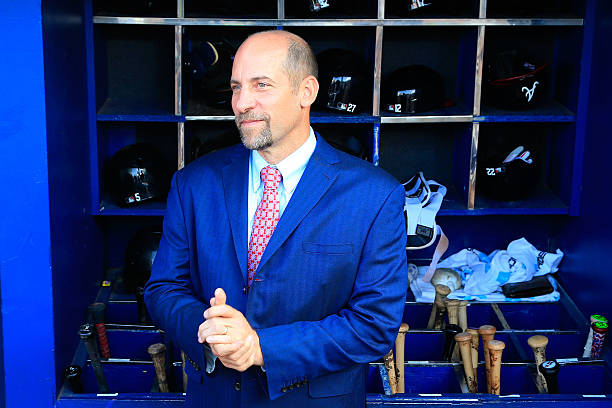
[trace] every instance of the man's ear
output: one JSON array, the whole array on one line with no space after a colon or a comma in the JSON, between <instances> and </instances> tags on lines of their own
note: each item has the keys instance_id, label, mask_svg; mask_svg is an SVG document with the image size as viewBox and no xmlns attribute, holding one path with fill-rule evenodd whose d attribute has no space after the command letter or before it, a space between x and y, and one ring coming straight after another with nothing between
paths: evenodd
<instances>
[{"instance_id":1,"label":"man's ear","mask_svg":"<svg viewBox=\"0 0 612 408\"><path fill-rule=\"evenodd\" d=\"M317 96L319 89L319 84L317 79L314 76L310 75L303 79L299 89L300 103L301 107L305 108L311 106L314 102Z\"/></svg>"}]
</instances>

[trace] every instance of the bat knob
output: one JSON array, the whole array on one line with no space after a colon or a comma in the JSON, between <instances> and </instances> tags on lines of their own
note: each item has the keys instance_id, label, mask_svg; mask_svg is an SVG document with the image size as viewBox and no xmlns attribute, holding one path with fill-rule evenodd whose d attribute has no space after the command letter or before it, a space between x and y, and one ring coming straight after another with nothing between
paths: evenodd
<instances>
[{"instance_id":1,"label":"bat knob","mask_svg":"<svg viewBox=\"0 0 612 408\"><path fill-rule=\"evenodd\" d=\"M479 334L482 335L491 335L495 334L496 330L495 326L489 325L482 325L478 330Z\"/></svg>"},{"instance_id":2,"label":"bat knob","mask_svg":"<svg viewBox=\"0 0 612 408\"><path fill-rule=\"evenodd\" d=\"M71 387L73 393L83 393L83 388L81 380L81 376L82 370L80 366L76 365L70 365L65 369L64 376L69 383Z\"/></svg>"},{"instance_id":3,"label":"bat knob","mask_svg":"<svg viewBox=\"0 0 612 408\"><path fill-rule=\"evenodd\" d=\"M528 338L528 344L532 349L537 348L546 347L549 341L547 337L545 336L539 335L535 335Z\"/></svg>"},{"instance_id":4,"label":"bat knob","mask_svg":"<svg viewBox=\"0 0 612 408\"><path fill-rule=\"evenodd\" d=\"M540 364L538 368L540 372L545 377L548 390L549 394L558 394L558 374L560 370L560 366L557 361L553 360L549 360Z\"/></svg>"},{"instance_id":5,"label":"bat knob","mask_svg":"<svg viewBox=\"0 0 612 408\"><path fill-rule=\"evenodd\" d=\"M81 339L86 340L90 338L93 334L93 327L90 323L86 323L86 324L81 325L79 329L79 335Z\"/></svg>"},{"instance_id":6,"label":"bat knob","mask_svg":"<svg viewBox=\"0 0 612 408\"><path fill-rule=\"evenodd\" d=\"M166 350L166 346L162 343L157 343L150 345L148 348L148 353L152 356L161 354L165 352Z\"/></svg>"}]
</instances>

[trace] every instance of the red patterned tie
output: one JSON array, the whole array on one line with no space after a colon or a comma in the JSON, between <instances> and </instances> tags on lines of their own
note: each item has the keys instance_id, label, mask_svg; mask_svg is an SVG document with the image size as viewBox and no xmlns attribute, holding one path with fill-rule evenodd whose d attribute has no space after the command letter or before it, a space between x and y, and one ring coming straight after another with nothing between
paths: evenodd
<instances>
[{"instance_id":1,"label":"red patterned tie","mask_svg":"<svg viewBox=\"0 0 612 408\"><path fill-rule=\"evenodd\" d=\"M255 215L248 252L248 286L250 287L263 253L276 226L280 215L280 201L277 189L282 179L282 175L278 169L266 165L260 172L260 177L264 187L263 197L258 206Z\"/></svg>"}]
</instances>

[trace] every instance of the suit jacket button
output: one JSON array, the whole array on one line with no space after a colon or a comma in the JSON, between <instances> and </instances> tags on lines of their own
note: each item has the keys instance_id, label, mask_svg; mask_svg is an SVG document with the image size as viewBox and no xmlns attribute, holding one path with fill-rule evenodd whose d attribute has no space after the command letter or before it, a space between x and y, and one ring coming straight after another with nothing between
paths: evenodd
<instances>
[{"instance_id":1,"label":"suit jacket button","mask_svg":"<svg viewBox=\"0 0 612 408\"><path fill-rule=\"evenodd\" d=\"M247 286L243 286L243 290L242 291L245 296L247 293Z\"/></svg>"},{"instance_id":2,"label":"suit jacket button","mask_svg":"<svg viewBox=\"0 0 612 408\"><path fill-rule=\"evenodd\" d=\"M237 391L240 391L241 389L241 383L237 381L234 385L234 389Z\"/></svg>"}]
</instances>

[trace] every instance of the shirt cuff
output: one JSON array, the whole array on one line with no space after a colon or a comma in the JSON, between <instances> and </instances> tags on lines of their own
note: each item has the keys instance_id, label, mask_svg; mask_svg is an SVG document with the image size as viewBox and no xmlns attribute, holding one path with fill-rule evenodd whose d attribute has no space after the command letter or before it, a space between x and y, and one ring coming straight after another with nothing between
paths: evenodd
<instances>
[{"instance_id":1,"label":"shirt cuff","mask_svg":"<svg viewBox=\"0 0 612 408\"><path fill-rule=\"evenodd\" d=\"M205 356L206 364L206 373L210 374L214 371L217 357L213 354L211 349L210 346L206 343L204 343Z\"/></svg>"}]
</instances>

